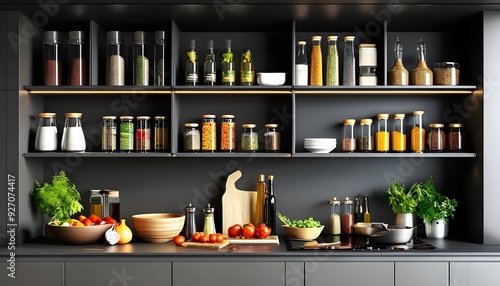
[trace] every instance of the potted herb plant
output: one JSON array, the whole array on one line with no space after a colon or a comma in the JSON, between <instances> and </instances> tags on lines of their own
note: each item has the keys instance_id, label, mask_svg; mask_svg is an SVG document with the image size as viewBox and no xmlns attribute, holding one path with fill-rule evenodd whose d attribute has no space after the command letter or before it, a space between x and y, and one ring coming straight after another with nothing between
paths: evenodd
<instances>
[{"instance_id":1,"label":"potted herb plant","mask_svg":"<svg viewBox=\"0 0 500 286\"><path fill-rule=\"evenodd\" d=\"M426 236L429 238L443 238L447 237L448 231L448 222L450 218L453 218L458 203L455 199L451 199L438 191L435 185L432 176L430 179L418 184L421 188L425 189L428 195L426 199L419 202L417 209L417 216L424 220Z\"/></svg>"},{"instance_id":2,"label":"potted herb plant","mask_svg":"<svg viewBox=\"0 0 500 286\"><path fill-rule=\"evenodd\" d=\"M423 200L426 194L426 190L415 184L411 186L408 190L404 184L396 181L393 181L389 188L385 193L385 197L395 216L395 225L401 225L409 227L414 227L414 216L419 202Z\"/></svg>"}]
</instances>

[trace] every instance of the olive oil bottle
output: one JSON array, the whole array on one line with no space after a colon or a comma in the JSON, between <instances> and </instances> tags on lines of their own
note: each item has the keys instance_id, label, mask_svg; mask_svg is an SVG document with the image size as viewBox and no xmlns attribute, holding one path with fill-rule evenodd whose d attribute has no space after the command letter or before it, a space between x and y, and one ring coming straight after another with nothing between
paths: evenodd
<instances>
[{"instance_id":1,"label":"olive oil bottle","mask_svg":"<svg viewBox=\"0 0 500 286\"><path fill-rule=\"evenodd\" d=\"M240 75L240 81L241 85L245 86L249 86L253 85L254 81L255 73L255 69L254 65L252 61L252 56L250 50L244 50L241 56Z\"/></svg>"},{"instance_id":2,"label":"olive oil bottle","mask_svg":"<svg viewBox=\"0 0 500 286\"><path fill-rule=\"evenodd\" d=\"M231 86L235 85L235 70L233 58L233 54L231 50L231 40L227 40L226 43L226 49L224 53L222 55L222 60L221 67L222 75L221 79L222 81L222 85L227 85Z\"/></svg>"}]
</instances>

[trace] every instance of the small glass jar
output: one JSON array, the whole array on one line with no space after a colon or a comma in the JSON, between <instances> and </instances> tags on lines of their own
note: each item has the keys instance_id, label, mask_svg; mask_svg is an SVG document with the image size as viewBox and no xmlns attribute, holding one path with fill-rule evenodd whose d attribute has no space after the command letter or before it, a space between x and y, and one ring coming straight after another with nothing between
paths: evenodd
<instances>
[{"instance_id":1,"label":"small glass jar","mask_svg":"<svg viewBox=\"0 0 500 286\"><path fill-rule=\"evenodd\" d=\"M215 234L216 232L214 217L214 208L210 206L210 204L209 203L207 207L203 209L204 213L204 225L203 232L206 234Z\"/></svg>"},{"instance_id":2,"label":"small glass jar","mask_svg":"<svg viewBox=\"0 0 500 286\"><path fill-rule=\"evenodd\" d=\"M35 139L35 151L57 151L57 132L56 117L56 113L39 113L38 116L39 118L37 131Z\"/></svg>"},{"instance_id":3,"label":"small glass jar","mask_svg":"<svg viewBox=\"0 0 500 286\"><path fill-rule=\"evenodd\" d=\"M390 147L390 135L388 126L388 122L389 114L378 114L377 117L377 131L375 137L375 150L378 152L388 152Z\"/></svg>"},{"instance_id":4,"label":"small glass jar","mask_svg":"<svg viewBox=\"0 0 500 286\"><path fill-rule=\"evenodd\" d=\"M166 152L168 148L168 125L166 120L166 116L155 116L154 137L155 142L154 147L156 152Z\"/></svg>"},{"instance_id":5,"label":"small glass jar","mask_svg":"<svg viewBox=\"0 0 500 286\"><path fill-rule=\"evenodd\" d=\"M152 151L151 150L151 132L150 117L148 116L138 116L137 118L136 135L136 151L139 152L143 153Z\"/></svg>"},{"instance_id":6,"label":"small glass jar","mask_svg":"<svg viewBox=\"0 0 500 286\"><path fill-rule=\"evenodd\" d=\"M166 62L168 58L167 51L167 47L165 38L165 31L155 31L154 58L155 61L154 66L154 85L159 86L164 86L168 83L168 79L166 75L168 74L168 65Z\"/></svg>"},{"instance_id":7,"label":"small glass jar","mask_svg":"<svg viewBox=\"0 0 500 286\"><path fill-rule=\"evenodd\" d=\"M264 137L264 147L265 151L270 152L276 152L280 151L281 147L281 135L279 131L277 131L278 125L279 124L273 124L269 123L271 124L265 124L266 132L265 130Z\"/></svg>"},{"instance_id":8,"label":"small glass jar","mask_svg":"<svg viewBox=\"0 0 500 286\"><path fill-rule=\"evenodd\" d=\"M444 124L436 123L432 124L429 124L429 128L430 128L429 132L427 136L427 146L429 150L429 151L438 152L444 151L446 144L446 136L444 130Z\"/></svg>"},{"instance_id":9,"label":"small glass jar","mask_svg":"<svg viewBox=\"0 0 500 286\"><path fill-rule=\"evenodd\" d=\"M434 85L447 85L451 86L459 84L460 70L460 64L455 62L439 62L434 64L433 81Z\"/></svg>"},{"instance_id":10,"label":"small glass jar","mask_svg":"<svg viewBox=\"0 0 500 286\"><path fill-rule=\"evenodd\" d=\"M107 201L109 214L107 214L118 222L120 221L120 202L119 191L114 190L110 190L109 192L108 190L108 197Z\"/></svg>"},{"instance_id":11,"label":"small glass jar","mask_svg":"<svg viewBox=\"0 0 500 286\"><path fill-rule=\"evenodd\" d=\"M346 197L341 203L341 234L351 235L353 233L354 217L354 210L353 201Z\"/></svg>"},{"instance_id":12,"label":"small glass jar","mask_svg":"<svg viewBox=\"0 0 500 286\"><path fill-rule=\"evenodd\" d=\"M73 152L84 152L86 148L86 144L82 126L81 117L82 119L82 113L65 113L65 121L63 133L62 137L61 148L62 151Z\"/></svg>"},{"instance_id":13,"label":"small glass jar","mask_svg":"<svg viewBox=\"0 0 500 286\"><path fill-rule=\"evenodd\" d=\"M134 148L134 121L133 123L134 117L132 116L120 116L120 131L119 138L120 142L119 145L120 151L123 153L128 153L133 152Z\"/></svg>"},{"instance_id":14,"label":"small glass jar","mask_svg":"<svg viewBox=\"0 0 500 286\"><path fill-rule=\"evenodd\" d=\"M448 138L448 150L457 152L466 150L465 149L465 133L463 129L463 124L457 123L452 123L447 127L449 127Z\"/></svg>"},{"instance_id":15,"label":"small glass jar","mask_svg":"<svg viewBox=\"0 0 500 286\"><path fill-rule=\"evenodd\" d=\"M411 148L412 152L417 153L421 153L424 151L425 147L426 130L424 128L423 121L424 111L414 111L412 114L412 119L411 142Z\"/></svg>"},{"instance_id":16,"label":"small glass jar","mask_svg":"<svg viewBox=\"0 0 500 286\"><path fill-rule=\"evenodd\" d=\"M372 119L361 119L360 122L361 132L359 140L359 150L361 151L368 152L372 152L374 148L374 138L372 134Z\"/></svg>"},{"instance_id":17,"label":"small glass jar","mask_svg":"<svg viewBox=\"0 0 500 286\"><path fill-rule=\"evenodd\" d=\"M109 31L107 34L106 57L106 84L113 86L121 86L125 85L125 46L123 43L123 37L121 31Z\"/></svg>"},{"instance_id":18,"label":"small glass jar","mask_svg":"<svg viewBox=\"0 0 500 286\"><path fill-rule=\"evenodd\" d=\"M69 77L68 84L71 86L80 86L87 85L88 61L88 51L86 46L85 37L85 33L82 31L70 31L68 35L68 65Z\"/></svg>"},{"instance_id":19,"label":"small glass jar","mask_svg":"<svg viewBox=\"0 0 500 286\"><path fill-rule=\"evenodd\" d=\"M201 139L202 151L205 152L214 152L216 149L217 138L216 125L216 115L212 115L206 114L208 115L203 115L202 129L201 133L202 137Z\"/></svg>"},{"instance_id":20,"label":"small glass jar","mask_svg":"<svg viewBox=\"0 0 500 286\"><path fill-rule=\"evenodd\" d=\"M311 63L310 81L310 85L313 86L322 86L323 84L323 73L322 62L321 41L322 37L320 36L313 36L312 39Z\"/></svg>"},{"instance_id":21,"label":"small glass jar","mask_svg":"<svg viewBox=\"0 0 500 286\"><path fill-rule=\"evenodd\" d=\"M103 116L102 119L102 151L109 152L115 152L117 149L116 143L117 135L116 116Z\"/></svg>"},{"instance_id":22,"label":"small glass jar","mask_svg":"<svg viewBox=\"0 0 500 286\"><path fill-rule=\"evenodd\" d=\"M241 137L241 150L245 152L254 152L258 151L258 134L255 130L256 125L254 124L244 124L242 125L243 131Z\"/></svg>"},{"instance_id":23,"label":"small glass jar","mask_svg":"<svg viewBox=\"0 0 500 286\"><path fill-rule=\"evenodd\" d=\"M339 66L338 59L339 61L337 43L338 36L328 36L327 41L328 41L327 58L326 81L326 86L339 86Z\"/></svg>"},{"instance_id":24,"label":"small glass jar","mask_svg":"<svg viewBox=\"0 0 500 286\"><path fill-rule=\"evenodd\" d=\"M134 34L133 57L134 79L134 86L149 86L149 56L146 35L145 31L135 31Z\"/></svg>"},{"instance_id":25,"label":"small glass jar","mask_svg":"<svg viewBox=\"0 0 500 286\"><path fill-rule=\"evenodd\" d=\"M100 192L102 191L100 190L90 190L90 212L91 216L93 214L101 218L103 218L103 197Z\"/></svg>"},{"instance_id":26,"label":"small glass jar","mask_svg":"<svg viewBox=\"0 0 500 286\"><path fill-rule=\"evenodd\" d=\"M61 48L62 46L61 33L57 31L44 31L43 50L43 71L44 85L55 86L62 85L62 74L63 72L62 67Z\"/></svg>"},{"instance_id":27,"label":"small glass jar","mask_svg":"<svg viewBox=\"0 0 500 286\"><path fill-rule=\"evenodd\" d=\"M405 152L406 150L406 134L404 128L404 124L405 114L394 114L393 117L393 128L391 134L391 151L396 152Z\"/></svg>"},{"instance_id":28,"label":"small glass jar","mask_svg":"<svg viewBox=\"0 0 500 286\"><path fill-rule=\"evenodd\" d=\"M235 136L235 128L234 115L233 115L226 114L221 116L222 120L221 127L220 150L226 152L234 152L236 148Z\"/></svg>"},{"instance_id":29,"label":"small glass jar","mask_svg":"<svg viewBox=\"0 0 500 286\"><path fill-rule=\"evenodd\" d=\"M354 119L345 119L343 122L344 125L343 128L342 152L354 152L356 149L356 143L355 126L356 120Z\"/></svg>"},{"instance_id":30,"label":"small glass jar","mask_svg":"<svg viewBox=\"0 0 500 286\"><path fill-rule=\"evenodd\" d=\"M184 134L184 150L188 152L196 152L200 151L200 132L198 129L199 124L197 123L185 123L184 126L185 127Z\"/></svg>"},{"instance_id":31,"label":"small glass jar","mask_svg":"<svg viewBox=\"0 0 500 286\"><path fill-rule=\"evenodd\" d=\"M340 235L341 233L340 207L341 203L336 197L333 197L329 202L329 203L331 207L329 221L328 233L334 235Z\"/></svg>"},{"instance_id":32,"label":"small glass jar","mask_svg":"<svg viewBox=\"0 0 500 286\"><path fill-rule=\"evenodd\" d=\"M344 42L343 65L343 86L355 86L355 59L354 44L355 36L344 36Z\"/></svg>"}]
</instances>

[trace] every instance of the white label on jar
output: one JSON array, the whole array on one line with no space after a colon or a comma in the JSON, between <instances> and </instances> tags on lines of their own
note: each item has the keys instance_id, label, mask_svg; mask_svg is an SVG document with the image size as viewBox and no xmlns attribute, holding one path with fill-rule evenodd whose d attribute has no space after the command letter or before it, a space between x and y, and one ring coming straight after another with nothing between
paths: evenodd
<instances>
[{"instance_id":1,"label":"white label on jar","mask_svg":"<svg viewBox=\"0 0 500 286\"><path fill-rule=\"evenodd\" d=\"M308 65L302 64L296 64L295 67L295 85L298 86L307 86L308 82Z\"/></svg>"}]
</instances>

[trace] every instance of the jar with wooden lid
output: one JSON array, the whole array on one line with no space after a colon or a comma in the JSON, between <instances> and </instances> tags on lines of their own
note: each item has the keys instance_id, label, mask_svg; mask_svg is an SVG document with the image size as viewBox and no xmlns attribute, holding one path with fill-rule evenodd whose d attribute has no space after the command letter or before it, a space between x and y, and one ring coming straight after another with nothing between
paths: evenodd
<instances>
[{"instance_id":1,"label":"jar with wooden lid","mask_svg":"<svg viewBox=\"0 0 500 286\"><path fill-rule=\"evenodd\" d=\"M255 130L256 125L254 124L244 124L242 125L243 131L241 137L241 150L245 152L254 152L258 151L258 134Z\"/></svg>"},{"instance_id":2,"label":"jar with wooden lid","mask_svg":"<svg viewBox=\"0 0 500 286\"><path fill-rule=\"evenodd\" d=\"M37 131L35 139L35 151L57 151L57 134L56 117L56 113L48 112L43 112L38 114L39 120Z\"/></svg>"},{"instance_id":3,"label":"jar with wooden lid","mask_svg":"<svg viewBox=\"0 0 500 286\"><path fill-rule=\"evenodd\" d=\"M342 152L354 152L356 149L356 143L355 126L356 120L354 119L345 119L343 122L344 125L343 128Z\"/></svg>"},{"instance_id":4,"label":"jar with wooden lid","mask_svg":"<svg viewBox=\"0 0 500 286\"><path fill-rule=\"evenodd\" d=\"M425 130L423 121L424 111L414 111L412 114L412 118L411 141L411 150L415 153L421 153L424 151L425 147L426 130Z\"/></svg>"},{"instance_id":5,"label":"jar with wooden lid","mask_svg":"<svg viewBox=\"0 0 500 286\"><path fill-rule=\"evenodd\" d=\"M373 151L374 147L374 138L372 134L372 119L362 119L360 120L360 124L361 130L359 140L359 150L365 152L369 152Z\"/></svg>"},{"instance_id":6,"label":"jar with wooden lid","mask_svg":"<svg viewBox=\"0 0 500 286\"><path fill-rule=\"evenodd\" d=\"M235 115L225 114L221 116L222 120L221 127L220 133L221 132L220 150L226 152L234 152L236 148L235 137L235 121L234 123Z\"/></svg>"},{"instance_id":7,"label":"jar with wooden lid","mask_svg":"<svg viewBox=\"0 0 500 286\"><path fill-rule=\"evenodd\" d=\"M278 126L278 124L265 124L265 126L266 130L264 134L264 147L265 151L270 152L276 152L280 151L281 147L281 135L279 131L277 130Z\"/></svg>"},{"instance_id":8,"label":"jar with wooden lid","mask_svg":"<svg viewBox=\"0 0 500 286\"><path fill-rule=\"evenodd\" d=\"M465 149L465 132L463 128L463 124L459 123L452 123L447 127L449 127L448 138L448 150L451 151L457 152L464 151Z\"/></svg>"},{"instance_id":9,"label":"jar with wooden lid","mask_svg":"<svg viewBox=\"0 0 500 286\"><path fill-rule=\"evenodd\" d=\"M404 128L404 124L405 114L394 114L393 117L393 128L391 132L391 151L396 152L402 152L406 151L406 134Z\"/></svg>"},{"instance_id":10,"label":"jar with wooden lid","mask_svg":"<svg viewBox=\"0 0 500 286\"><path fill-rule=\"evenodd\" d=\"M102 151L107 152L116 152L117 150L117 143L116 145L117 133L116 116L103 116L102 119L102 138L101 147Z\"/></svg>"},{"instance_id":11,"label":"jar with wooden lid","mask_svg":"<svg viewBox=\"0 0 500 286\"><path fill-rule=\"evenodd\" d=\"M202 135L201 142L202 148L200 149L204 152L214 152L216 149L217 136L216 127L216 115L206 114L207 115L203 115L203 118L201 134Z\"/></svg>"},{"instance_id":12,"label":"jar with wooden lid","mask_svg":"<svg viewBox=\"0 0 500 286\"><path fill-rule=\"evenodd\" d=\"M311 63L310 80L310 85L313 86L322 86L323 84L323 73L322 62L321 41L322 37L320 36L313 36L312 39Z\"/></svg>"},{"instance_id":13,"label":"jar with wooden lid","mask_svg":"<svg viewBox=\"0 0 500 286\"><path fill-rule=\"evenodd\" d=\"M389 114L378 114L377 117L377 130L375 134L375 150L378 152L387 152L389 151L390 135L388 126L388 122Z\"/></svg>"},{"instance_id":14,"label":"jar with wooden lid","mask_svg":"<svg viewBox=\"0 0 500 286\"><path fill-rule=\"evenodd\" d=\"M434 124L429 124L429 132L427 136L427 146L429 150L429 151L438 152L444 151L446 144L446 136L444 130L444 124L438 123L432 123Z\"/></svg>"}]
</instances>

